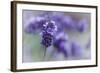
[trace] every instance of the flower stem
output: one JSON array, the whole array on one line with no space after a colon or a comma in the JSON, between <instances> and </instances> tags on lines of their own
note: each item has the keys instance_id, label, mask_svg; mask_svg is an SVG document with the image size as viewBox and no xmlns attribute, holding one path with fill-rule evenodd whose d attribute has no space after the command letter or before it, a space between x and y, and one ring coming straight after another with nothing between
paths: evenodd
<instances>
[{"instance_id":1,"label":"flower stem","mask_svg":"<svg viewBox=\"0 0 100 73\"><path fill-rule=\"evenodd\" d=\"M45 61L46 53L46 46L44 49L44 53L43 58Z\"/></svg>"}]
</instances>

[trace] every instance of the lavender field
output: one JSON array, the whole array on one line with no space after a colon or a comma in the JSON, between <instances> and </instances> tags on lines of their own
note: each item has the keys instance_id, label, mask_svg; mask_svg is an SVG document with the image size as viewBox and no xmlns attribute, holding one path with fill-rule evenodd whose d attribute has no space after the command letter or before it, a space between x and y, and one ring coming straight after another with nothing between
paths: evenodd
<instances>
[{"instance_id":1,"label":"lavender field","mask_svg":"<svg viewBox=\"0 0 100 73\"><path fill-rule=\"evenodd\" d=\"M23 30L22 28L23 37L22 35L23 40L22 45L23 43L22 54L22 61L25 62L35 62L52 61L57 61L78 60L91 59L91 29L91 25L90 21L91 15L90 13L86 13L70 12L63 12L49 11L45 11L27 10L23 10L22 18L23 26Z\"/></svg>"}]
</instances>

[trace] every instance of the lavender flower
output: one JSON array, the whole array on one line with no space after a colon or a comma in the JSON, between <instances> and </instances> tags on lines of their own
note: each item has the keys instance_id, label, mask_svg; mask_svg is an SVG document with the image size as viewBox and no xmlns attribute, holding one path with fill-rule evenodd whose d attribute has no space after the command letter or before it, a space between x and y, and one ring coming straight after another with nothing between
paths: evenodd
<instances>
[{"instance_id":1,"label":"lavender flower","mask_svg":"<svg viewBox=\"0 0 100 73\"><path fill-rule=\"evenodd\" d=\"M82 50L81 46L76 42L72 42L71 44L71 48L72 56L78 57L81 56Z\"/></svg>"},{"instance_id":2,"label":"lavender flower","mask_svg":"<svg viewBox=\"0 0 100 73\"><path fill-rule=\"evenodd\" d=\"M63 33L61 33L55 36L57 37L54 39L53 45L56 49L57 51L63 53L66 58L68 55L65 45L68 39L68 37L67 36L64 35L66 34ZM65 37L66 37L67 37L66 39Z\"/></svg>"},{"instance_id":3,"label":"lavender flower","mask_svg":"<svg viewBox=\"0 0 100 73\"><path fill-rule=\"evenodd\" d=\"M83 19L79 21L77 26L77 30L80 32L85 32L87 30L88 24L86 19Z\"/></svg>"},{"instance_id":4,"label":"lavender flower","mask_svg":"<svg viewBox=\"0 0 100 73\"><path fill-rule=\"evenodd\" d=\"M53 45L57 50L58 52L62 52L66 58L68 56L64 46L66 41L67 40L65 40L61 38L59 39L54 41Z\"/></svg>"},{"instance_id":5,"label":"lavender flower","mask_svg":"<svg viewBox=\"0 0 100 73\"><path fill-rule=\"evenodd\" d=\"M42 29L42 42L41 43L45 48L44 57L45 55L46 51L46 47L47 48L52 45L53 41L54 35L55 34L57 30L57 26L56 26L54 21L50 20L48 22L47 20L45 24L43 24Z\"/></svg>"},{"instance_id":6,"label":"lavender flower","mask_svg":"<svg viewBox=\"0 0 100 73\"><path fill-rule=\"evenodd\" d=\"M57 27L53 21L47 21L44 25L43 23L42 36L42 43L45 47L49 47L52 43L54 35L54 34L57 30Z\"/></svg>"}]
</instances>

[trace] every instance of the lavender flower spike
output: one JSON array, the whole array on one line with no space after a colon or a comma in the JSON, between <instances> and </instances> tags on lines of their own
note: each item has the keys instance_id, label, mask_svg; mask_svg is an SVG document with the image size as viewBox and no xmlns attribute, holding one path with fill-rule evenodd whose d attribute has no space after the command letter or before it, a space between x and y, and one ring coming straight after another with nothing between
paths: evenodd
<instances>
[{"instance_id":1,"label":"lavender flower spike","mask_svg":"<svg viewBox=\"0 0 100 73\"><path fill-rule=\"evenodd\" d=\"M65 51L65 46L64 45L66 41L64 39L60 38L60 39L54 41L53 45L56 49L57 51L63 53L66 58L68 56L66 50Z\"/></svg>"},{"instance_id":2,"label":"lavender flower spike","mask_svg":"<svg viewBox=\"0 0 100 73\"><path fill-rule=\"evenodd\" d=\"M72 42L71 44L71 48L72 56L76 57L80 57L82 53L82 49L80 45L76 42Z\"/></svg>"},{"instance_id":3,"label":"lavender flower spike","mask_svg":"<svg viewBox=\"0 0 100 73\"><path fill-rule=\"evenodd\" d=\"M53 40L54 34L55 34L57 30L57 26L56 26L54 21L50 20L51 21L47 21L45 22L47 23L43 24L42 35L42 46L43 44L46 48L47 47L51 46Z\"/></svg>"},{"instance_id":4,"label":"lavender flower spike","mask_svg":"<svg viewBox=\"0 0 100 73\"><path fill-rule=\"evenodd\" d=\"M47 48L52 45L53 41L54 35L55 34L57 30L57 26L56 26L54 21L50 20L48 22L47 20L45 24L43 24L42 35L42 39L41 43L45 48L44 57L45 55L46 51L46 47Z\"/></svg>"},{"instance_id":5,"label":"lavender flower spike","mask_svg":"<svg viewBox=\"0 0 100 73\"><path fill-rule=\"evenodd\" d=\"M59 36L58 34L53 43L53 45L56 49L57 51L63 53L66 58L68 55L65 45L68 39L69 38L65 38L64 35L64 33L60 33Z\"/></svg>"},{"instance_id":6,"label":"lavender flower spike","mask_svg":"<svg viewBox=\"0 0 100 73\"><path fill-rule=\"evenodd\" d=\"M85 32L86 31L88 27L88 23L86 19L82 19L78 22L77 29L79 32Z\"/></svg>"}]
</instances>

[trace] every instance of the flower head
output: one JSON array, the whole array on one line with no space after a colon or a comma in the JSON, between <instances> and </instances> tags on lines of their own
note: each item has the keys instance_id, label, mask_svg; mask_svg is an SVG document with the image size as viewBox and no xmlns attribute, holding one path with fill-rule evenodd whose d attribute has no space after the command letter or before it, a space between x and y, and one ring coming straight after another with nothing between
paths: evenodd
<instances>
[{"instance_id":1,"label":"flower head","mask_svg":"<svg viewBox=\"0 0 100 73\"><path fill-rule=\"evenodd\" d=\"M42 28L43 26L42 33L42 44L46 47L52 46L51 45L53 40L54 34L54 32L55 34L57 30L57 26L56 26L54 21L47 21L45 22L47 23L43 24Z\"/></svg>"}]
</instances>

